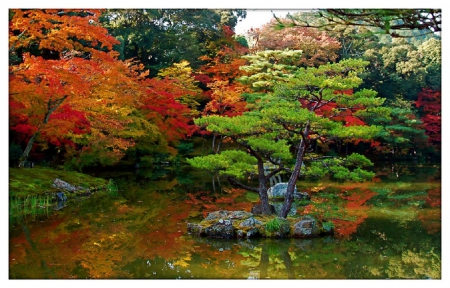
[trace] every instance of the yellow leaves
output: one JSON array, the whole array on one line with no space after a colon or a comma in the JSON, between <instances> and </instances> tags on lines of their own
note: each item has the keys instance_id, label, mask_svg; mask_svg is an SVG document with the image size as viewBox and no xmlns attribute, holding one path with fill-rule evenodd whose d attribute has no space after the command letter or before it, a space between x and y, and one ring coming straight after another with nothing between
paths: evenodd
<instances>
[{"instance_id":1,"label":"yellow leaves","mask_svg":"<svg viewBox=\"0 0 450 288\"><path fill-rule=\"evenodd\" d=\"M325 189L327 187L321 186L318 186L311 188L311 192L316 192L316 193Z\"/></svg>"},{"instance_id":2,"label":"yellow leaves","mask_svg":"<svg viewBox=\"0 0 450 288\"><path fill-rule=\"evenodd\" d=\"M371 267L370 269L369 267L369 271L372 275L376 276L380 276L382 275L380 270L378 269L380 268L375 267Z\"/></svg>"},{"instance_id":3,"label":"yellow leaves","mask_svg":"<svg viewBox=\"0 0 450 288\"><path fill-rule=\"evenodd\" d=\"M183 257L184 258L179 259L172 264L183 267L188 267L189 265L190 264L186 262L191 260L191 255L189 254Z\"/></svg>"},{"instance_id":4,"label":"yellow leaves","mask_svg":"<svg viewBox=\"0 0 450 288\"><path fill-rule=\"evenodd\" d=\"M184 60L179 63L175 63L171 66L167 68L161 70L157 75L162 78L167 78L175 81L175 84L181 87L194 92L199 93L202 91L196 86L197 81L195 79L192 75L192 69L189 62Z\"/></svg>"}]
</instances>

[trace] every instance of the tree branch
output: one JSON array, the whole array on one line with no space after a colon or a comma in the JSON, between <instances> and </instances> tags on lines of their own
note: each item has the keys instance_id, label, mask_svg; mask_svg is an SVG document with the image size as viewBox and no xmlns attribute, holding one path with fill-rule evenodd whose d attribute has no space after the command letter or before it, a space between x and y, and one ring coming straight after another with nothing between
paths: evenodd
<instances>
[{"instance_id":1,"label":"tree branch","mask_svg":"<svg viewBox=\"0 0 450 288\"><path fill-rule=\"evenodd\" d=\"M275 175L280 172L286 169L284 169L284 166L283 166L278 167L280 168L275 169L265 176L267 180L266 181L268 180Z\"/></svg>"},{"instance_id":2,"label":"tree branch","mask_svg":"<svg viewBox=\"0 0 450 288\"><path fill-rule=\"evenodd\" d=\"M259 188L255 187L247 186L240 182L236 179L230 176L227 179L231 185L250 191L256 192L259 193Z\"/></svg>"}]
</instances>

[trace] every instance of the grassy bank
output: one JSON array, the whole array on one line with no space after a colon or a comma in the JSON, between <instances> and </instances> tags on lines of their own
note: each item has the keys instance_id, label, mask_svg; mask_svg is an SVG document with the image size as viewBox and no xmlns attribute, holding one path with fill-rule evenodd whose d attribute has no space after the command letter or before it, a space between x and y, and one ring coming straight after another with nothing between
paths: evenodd
<instances>
[{"instance_id":1,"label":"grassy bank","mask_svg":"<svg viewBox=\"0 0 450 288\"><path fill-rule=\"evenodd\" d=\"M34 195L40 195L48 193L55 193L59 190L53 187L52 186L54 178L58 178L71 184L71 185L80 186L86 188L105 186L109 183L107 180L72 171L57 170L49 168L36 167L34 168L9 168L9 195L22 198Z\"/></svg>"},{"instance_id":2,"label":"grassy bank","mask_svg":"<svg viewBox=\"0 0 450 288\"><path fill-rule=\"evenodd\" d=\"M57 170L48 168L36 167L34 168L9 168L9 221L11 225L29 219L34 220L39 216L50 215L53 210L58 210L65 207L65 201L61 202L57 201L55 195L61 190L52 186L54 179L58 178L72 185L82 187L90 190L90 191L104 189L113 197L117 195L117 189L112 181L109 182L103 179L76 172ZM77 194L74 193L64 193L71 197ZM88 191L83 189L82 191Z\"/></svg>"}]
</instances>

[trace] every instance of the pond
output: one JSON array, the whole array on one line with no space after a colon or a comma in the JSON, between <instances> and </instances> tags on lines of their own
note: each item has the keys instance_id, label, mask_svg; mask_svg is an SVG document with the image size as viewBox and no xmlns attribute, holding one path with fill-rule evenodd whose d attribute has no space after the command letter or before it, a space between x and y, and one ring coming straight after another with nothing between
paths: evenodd
<instances>
[{"instance_id":1,"label":"pond","mask_svg":"<svg viewBox=\"0 0 450 288\"><path fill-rule=\"evenodd\" d=\"M9 224L9 279L16 279L202 279L433 279L441 279L441 190L440 167L435 165L409 165L395 164L379 165L375 181L362 183L338 183L330 181L310 182L298 181L297 188L310 194L313 205L301 206L298 211L306 213L324 213L335 222L336 235L310 239L245 239L227 240L193 237L186 232L187 222L199 221L210 212L217 210L250 210L257 200L256 194L230 187L222 180L202 172L184 168L170 169L166 167L150 170L96 173L96 176L114 179L120 190L119 196L112 197L100 192L89 197L70 200L64 208L46 215Z\"/></svg>"}]
</instances>

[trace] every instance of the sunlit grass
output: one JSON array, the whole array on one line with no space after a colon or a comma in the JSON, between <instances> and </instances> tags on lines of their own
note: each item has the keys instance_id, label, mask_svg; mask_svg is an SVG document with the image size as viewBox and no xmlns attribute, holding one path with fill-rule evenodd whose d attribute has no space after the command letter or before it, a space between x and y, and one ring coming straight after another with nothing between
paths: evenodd
<instances>
[{"instance_id":1,"label":"sunlit grass","mask_svg":"<svg viewBox=\"0 0 450 288\"><path fill-rule=\"evenodd\" d=\"M29 195L28 197L22 198L10 196L9 207L9 215L10 223L12 224L16 223L19 219L23 219L29 217L33 220L36 220L37 217L45 215L48 216L50 212L53 205L51 195L46 194L44 195Z\"/></svg>"}]
</instances>

